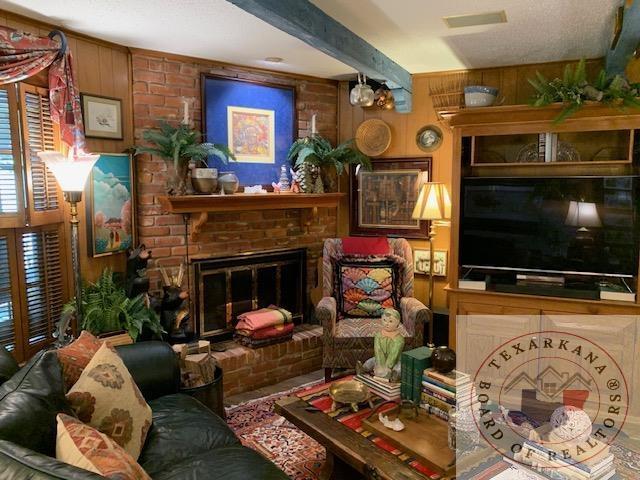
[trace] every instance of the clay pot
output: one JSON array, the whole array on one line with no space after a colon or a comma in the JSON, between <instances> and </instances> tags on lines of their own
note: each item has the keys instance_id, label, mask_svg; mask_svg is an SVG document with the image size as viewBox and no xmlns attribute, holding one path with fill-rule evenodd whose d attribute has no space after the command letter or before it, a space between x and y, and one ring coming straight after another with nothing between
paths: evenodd
<instances>
[{"instance_id":1,"label":"clay pot","mask_svg":"<svg viewBox=\"0 0 640 480\"><path fill-rule=\"evenodd\" d=\"M236 193L239 187L239 180L234 172L221 172L218 178L218 182L222 191L226 194L231 194Z\"/></svg>"},{"instance_id":2,"label":"clay pot","mask_svg":"<svg viewBox=\"0 0 640 480\"><path fill-rule=\"evenodd\" d=\"M217 190L218 184L218 172L216 168L193 168L191 179L193 187L197 193L204 194L212 194Z\"/></svg>"},{"instance_id":3,"label":"clay pot","mask_svg":"<svg viewBox=\"0 0 640 480\"><path fill-rule=\"evenodd\" d=\"M440 346L435 349L432 354L431 358L432 366L437 372L442 373L447 373L455 369L456 363L456 355L454 350L446 346Z\"/></svg>"}]
</instances>

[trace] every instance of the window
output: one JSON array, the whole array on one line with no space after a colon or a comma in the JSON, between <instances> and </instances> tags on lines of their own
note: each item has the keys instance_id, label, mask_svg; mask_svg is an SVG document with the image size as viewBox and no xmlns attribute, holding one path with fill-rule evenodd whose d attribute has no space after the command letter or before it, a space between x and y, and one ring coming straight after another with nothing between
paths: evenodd
<instances>
[{"instance_id":1,"label":"window","mask_svg":"<svg viewBox=\"0 0 640 480\"><path fill-rule=\"evenodd\" d=\"M37 156L37 151L58 149L60 135L51 119L47 89L21 83L0 87L0 342L21 362L52 341L52 334L68 294L63 213L61 195L54 177Z\"/></svg>"}]
</instances>

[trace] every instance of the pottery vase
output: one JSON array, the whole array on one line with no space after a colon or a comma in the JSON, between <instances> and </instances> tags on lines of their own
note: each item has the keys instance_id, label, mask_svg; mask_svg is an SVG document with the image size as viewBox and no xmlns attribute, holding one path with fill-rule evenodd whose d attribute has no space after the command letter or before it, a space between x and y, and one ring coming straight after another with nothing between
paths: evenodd
<instances>
[{"instance_id":1,"label":"pottery vase","mask_svg":"<svg viewBox=\"0 0 640 480\"><path fill-rule=\"evenodd\" d=\"M221 172L218 178L218 182L220 187L221 193L227 194L231 194L236 193L239 187L239 180L234 172L228 171L230 172Z\"/></svg>"},{"instance_id":2,"label":"pottery vase","mask_svg":"<svg viewBox=\"0 0 640 480\"><path fill-rule=\"evenodd\" d=\"M440 373L447 373L451 371L455 368L456 362L456 355L454 350L445 346L441 346L436 348L433 352L431 357L432 365L435 370Z\"/></svg>"},{"instance_id":3,"label":"pottery vase","mask_svg":"<svg viewBox=\"0 0 640 480\"><path fill-rule=\"evenodd\" d=\"M194 168L192 171L191 181L196 192L200 194L212 194L217 190L218 184L218 172L216 168Z\"/></svg>"}]
</instances>

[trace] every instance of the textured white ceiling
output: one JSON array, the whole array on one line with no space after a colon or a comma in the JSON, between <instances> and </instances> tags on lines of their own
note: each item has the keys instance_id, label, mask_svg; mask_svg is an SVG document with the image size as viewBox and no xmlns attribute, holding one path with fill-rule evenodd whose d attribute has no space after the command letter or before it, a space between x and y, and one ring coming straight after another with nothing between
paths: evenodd
<instances>
[{"instance_id":1,"label":"textured white ceiling","mask_svg":"<svg viewBox=\"0 0 640 480\"><path fill-rule=\"evenodd\" d=\"M412 73L519 64L603 56L612 31L614 11L624 0L437 0L311 0L317 6L355 32ZM224 0L0 0L0 8L43 20L86 34L130 46L331 78L353 74L353 69L261 21ZM477 13L506 9L508 23L448 30L442 20L443 16ZM283 64L268 64L262 60L270 56L283 57Z\"/></svg>"}]
</instances>

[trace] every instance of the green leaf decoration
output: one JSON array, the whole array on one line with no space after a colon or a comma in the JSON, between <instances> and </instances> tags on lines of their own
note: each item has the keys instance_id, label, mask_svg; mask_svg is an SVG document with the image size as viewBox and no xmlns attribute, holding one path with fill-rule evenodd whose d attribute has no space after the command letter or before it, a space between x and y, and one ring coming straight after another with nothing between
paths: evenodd
<instances>
[{"instance_id":1,"label":"green leaf decoration","mask_svg":"<svg viewBox=\"0 0 640 480\"><path fill-rule=\"evenodd\" d=\"M605 70L601 70L593 83L588 80L586 72L586 61L582 58L573 69L569 64L565 67L562 78L556 78L550 81L539 72L537 72L535 78L527 79L536 92L529 103L536 107L541 107L556 103L563 103L564 107L558 116L554 119L554 123L560 123L581 109L587 101L597 101L615 108L640 108L640 90L636 84L631 84L622 76L608 77Z\"/></svg>"}]
</instances>

